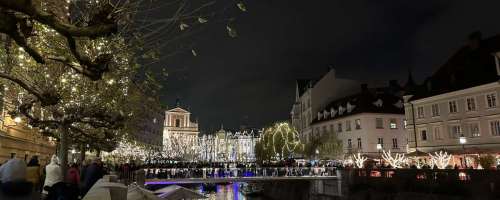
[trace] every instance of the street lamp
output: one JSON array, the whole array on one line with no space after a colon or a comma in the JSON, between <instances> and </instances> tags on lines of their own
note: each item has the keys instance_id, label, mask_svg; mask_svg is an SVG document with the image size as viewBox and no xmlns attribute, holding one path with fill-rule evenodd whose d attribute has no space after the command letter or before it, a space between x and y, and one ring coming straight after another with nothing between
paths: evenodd
<instances>
[{"instance_id":1,"label":"street lamp","mask_svg":"<svg viewBox=\"0 0 500 200\"><path fill-rule=\"evenodd\" d=\"M464 151L464 156L463 156L465 168L467 168L467 162L466 158L465 145L467 143L467 139L462 133L461 136L459 138L459 142L462 146Z\"/></svg>"},{"instance_id":2,"label":"street lamp","mask_svg":"<svg viewBox=\"0 0 500 200\"><path fill-rule=\"evenodd\" d=\"M379 157L379 164L381 167L382 163L381 154L382 144L381 143L377 143L376 147L378 151L380 159Z\"/></svg>"}]
</instances>

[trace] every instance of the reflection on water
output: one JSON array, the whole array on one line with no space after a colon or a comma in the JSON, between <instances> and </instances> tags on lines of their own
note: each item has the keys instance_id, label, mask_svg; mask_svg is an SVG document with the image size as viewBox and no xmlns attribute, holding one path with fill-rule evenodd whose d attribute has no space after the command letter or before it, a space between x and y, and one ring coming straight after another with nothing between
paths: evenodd
<instances>
[{"instance_id":1,"label":"reflection on water","mask_svg":"<svg viewBox=\"0 0 500 200\"><path fill-rule=\"evenodd\" d=\"M189 184L185 185L185 184L179 185L194 190L207 195L209 200L262 200L265 198L258 196L245 196L240 192L239 183L229 183L225 184L220 184L209 186L211 185L195 184ZM167 186L169 185L151 185L146 188L152 190L156 190Z\"/></svg>"},{"instance_id":2,"label":"reflection on water","mask_svg":"<svg viewBox=\"0 0 500 200\"><path fill-rule=\"evenodd\" d=\"M205 190L204 186L202 185L198 186L198 191L207 194L209 200L259 200L263 199L263 198L256 196L248 197L239 192L239 183L229 183L231 184L220 185L216 185L215 187L215 191Z\"/></svg>"}]
</instances>

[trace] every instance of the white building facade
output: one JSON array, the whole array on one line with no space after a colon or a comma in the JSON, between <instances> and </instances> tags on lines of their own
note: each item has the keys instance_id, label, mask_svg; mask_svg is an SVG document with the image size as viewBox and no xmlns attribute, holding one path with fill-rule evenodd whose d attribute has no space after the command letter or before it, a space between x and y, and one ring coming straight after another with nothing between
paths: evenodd
<instances>
[{"instance_id":1,"label":"white building facade","mask_svg":"<svg viewBox=\"0 0 500 200\"><path fill-rule=\"evenodd\" d=\"M260 135L260 131L255 130L251 130L239 131L233 132L227 131L221 128L218 132L213 135L204 135L199 139L200 155L200 159L207 162L255 162L255 145L258 140Z\"/></svg>"},{"instance_id":2,"label":"white building facade","mask_svg":"<svg viewBox=\"0 0 500 200\"><path fill-rule=\"evenodd\" d=\"M312 128L310 125L316 117L316 113L334 99L359 92L359 87L360 83L358 81L347 79L337 77L335 69L330 69L319 81L309 80L297 80L296 85L296 91L295 102L293 105L291 112L291 120L292 124L297 130L300 136L303 141L308 141L312 135Z\"/></svg>"},{"instance_id":3,"label":"white building facade","mask_svg":"<svg viewBox=\"0 0 500 200\"><path fill-rule=\"evenodd\" d=\"M192 122L190 118L191 114L190 112L178 106L176 108L169 110L165 112L165 117L163 135L163 152L167 158L189 160L195 160L198 155L198 136L199 134L198 123Z\"/></svg>"},{"instance_id":4,"label":"white building facade","mask_svg":"<svg viewBox=\"0 0 500 200\"><path fill-rule=\"evenodd\" d=\"M406 123L405 118L402 99L396 94L391 93L389 88L383 90L369 89L364 84L360 93L342 98L334 101L322 111L318 112L316 119L312 122L313 132L313 137L320 137L326 134L335 134L338 139L342 141L343 155L348 156L354 153L359 153L370 156L377 157L384 151L390 151L396 153L407 153L407 136L404 124ZM378 143L381 147L380 149L376 148Z\"/></svg>"},{"instance_id":5,"label":"white building facade","mask_svg":"<svg viewBox=\"0 0 500 200\"><path fill-rule=\"evenodd\" d=\"M405 95L405 113L408 120L408 136L410 151L419 151L430 153L442 150L455 155L464 155L489 153L500 154L500 103L499 99L500 89L499 79L500 71L500 43L500 35L483 40L477 34L469 36L469 44L460 49L441 67L419 87ZM455 163L462 166L470 166L474 159L463 160L463 156L455 157Z\"/></svg>"}]
</instances>

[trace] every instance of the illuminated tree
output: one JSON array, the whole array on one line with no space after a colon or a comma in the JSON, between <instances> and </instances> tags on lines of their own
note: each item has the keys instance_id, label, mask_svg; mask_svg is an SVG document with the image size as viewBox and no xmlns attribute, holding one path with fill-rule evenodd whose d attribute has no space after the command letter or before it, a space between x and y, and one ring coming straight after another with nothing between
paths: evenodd
<instances>
[{"instance_id":1,"label":"illuminated tree","mask_svg":"<svg viewBox=\"0 0 500 200\"><path fill-rule=\"evenodd\" d=\"M435 152L434 155L429 153L429 155L431 158L431 163L436 166L440 169L447 169L445 168L449 165L452 158L452 155L447 153L448 152L438 151L440 152Z\"/></svg>"},{"instance_id":2,"label":"illuminated tree","mask_svg":"<svg viewBox=\"0 0 500 200\"><path fill-rule=\"evenodd\" d=\"M289 123L285 122L278 122L269 127L265 128L260 140L256 143L255 148L256 159L260 161L276 159L277 160L281 160L285 158L289 158L303 151L303 145L298 137L298 133Z\"/></svg>"},{"instance_id":3,"label":"illuminated tree","mask_svg":"<svg viewBox=\"0 0 500 200\"><path fill-rule=\"evenodd\" d=\"M397 153L393 155L390 150L386 152L387 151L383 150L382 158L387 162L394 168L402 168L405 163L406 163L408 159L406 158L405 158L404 154Z\"/></svg>"},{"instance_id":4,"label":"illuminated tree","mask_svg":"<svg viewBox=\"0 0 500 200\"><path fill-rule=\"evenodd\" d=\"M175 42L188 36L210 20L217 20L214 10L206 11L216 2L203 2L199 4L188 4L184 1L180 2L172 1L82 1L48 0L42 2L38 0L1 0L0 5L0 32L9 37L0 41L0 77L4 92L3 97L13 104L9 107L9 114L16 119L24 118L24 122L46 135L58 138L62 163L67 163L67 150L70 143L88 144L92 147L112 150L118 143L118 139L134 128L126 124L134 121L130 118L137 118L138 114L132 107L145 103L143 95L134 96L129 90L134 86L155 93L160 87L153 72L149 67L161 58L156 55L159 49L171 46L175 50L179 49ZM149 6L148 2L167 10L165 6L177 7L168 18L145 21L142 11ZM229 36L236 36L236 32L232 24L232 20L225 20ZM238 3L238 8L242 11L247 11L243 3ZM46 6L55 2L61 6ZM65 5L70 9L59 8ZM180 29L172 28L179 24ZM138 65L139 61L146 64Z\"/></svg>"},{"instance_id":5,"label":"illuminated tree","mask_svg":"<svg viewBox=\"0 0 500 200\"><path fill-rule=\"evenodd\" d=\"M364 167L364 163L367 159L367 158L363 156L359 153L352 155L352 159L356 167L361 169L362 168Z\"/></svg>"}]
</instances>

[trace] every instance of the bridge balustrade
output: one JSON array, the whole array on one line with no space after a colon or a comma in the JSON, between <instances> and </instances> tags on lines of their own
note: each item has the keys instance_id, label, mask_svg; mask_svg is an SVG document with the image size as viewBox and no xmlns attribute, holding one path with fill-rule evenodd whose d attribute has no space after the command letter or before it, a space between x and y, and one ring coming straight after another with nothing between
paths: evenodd
<instances>
[{"instance_id":1,"label":"bridge balustrade","mask_svg":"<svg viewBox=\"0 0 500 200\"><path fill-rule=\"evenodd\" d=\"M319 176L336 176L337 169L333 167L266 167L262 168L150 168L144 169L147 179L175 179L198 178L210 178L214 179L221 178L233 178L256 177L296 177Z\"/></svg>"}]
</instances>

